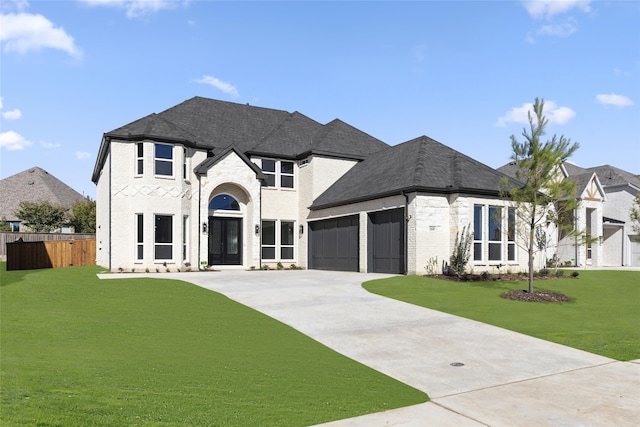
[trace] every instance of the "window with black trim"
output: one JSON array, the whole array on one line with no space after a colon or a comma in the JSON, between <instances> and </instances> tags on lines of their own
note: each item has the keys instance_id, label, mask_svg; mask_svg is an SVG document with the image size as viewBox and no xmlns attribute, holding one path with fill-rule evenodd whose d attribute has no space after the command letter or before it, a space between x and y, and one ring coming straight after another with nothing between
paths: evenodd
<instances>
[{"instance_id":1,"label":"window with black trim","mask_svg":"<svg viewBox=\"0 0 640 427\"><path fill-rule=\"evenodd\" d=\"M155 215L155 234L154 257L157 260L170 260L174 257L172 255L173 237L173 215Z\"/></svg>"},{"instance_id":2,"label":"window with black trim","mask_svg":"<svg viewBox=\"0 0 640 427\"><path fill-rule=\"evenodd\" d=\"M497 206L489 206L488 213L488 235L489 261L502 261L502 232L501 228L502 220L502 208Z\"/></svg>"},{"instance_id":3,"label":"window with black trim","mask_svg":"<svg viewBox=\"0 0 640 427\"><path fill-rule=\"evenodd\" d=\"M263 220L261 227L261 256L263 260L275 260L276 256L276 234L275 221Z\"/></svg>"},{"instance_id":4,"label":"window with black trim","mask_svg":"<svg viewBox=\"0 0 640 427\"><path fill-rule=\"evenodd\" d=\"M480 263L488 261L492 263L509 261L510 262L516 261L517 252L516 247L516 213L514 208L508 208L500 206L486 205L474 205L473 222L474 234L473 258L474 262Z\"/></svg>"},{"instance_id":5,"label":"window with black trim","mask_svg":"<svg viewBox=\"0 0 640 427\"><path fill-rule=\"evenodd\" d=\"M144 214L136 214L136 260L143 260L144 256Z\"/></svg>"},{"instance_id":6,"label":"window with black trim","mask_svg":"<svg viewBox=\"0 0 640 427\"><path fill-rule=\"evenodd\" d=\"M516 245L515 241L516 237L516 221L515 208L509 207L508 210L508 218L507 247L507 261L516 261Z\"/></svg>"},{"instance_id":7,"label":"window with black trim","mask_svg":"<svg viewBox=\"0 0 640 427\"><path fill-rule=\"evenodd\" d=\"M295 223L292 221L263 220L261 224L261 249L262 259L268 261L291 261L295 259Z\"/></svg>"},{"instance_id":8,"label":"window with black trim","mask_svg":"<svg viewBox=\"0 0 640 427\"><path fill-rule=\"evenodd\" d=\"M294 222L286 221L280 221L280 260L294 260Z\"/></svg>"},{"instance_id":9,"label":"window with black trim","mask_svg":"<svg viewBox=\"0 0 640 427\"><path fill-rule=\"evenodd\" d=\"M136 175L143 175L144 167L144 147L143 143L136 143Z\"/></svg>"},{"instance_id":10,"label":"window with black trim","mask_svg":"<svg viewBox=\"0 0 640 427\"><path fill-rule=\"evenodd\" d=\"M173 146L168 144L155 143L154 146L155 155L154 153L155 175L158 176L173 176Z\"/></svg>"},{"instance_id":11,"label":"window with black trim","mask_svg":"<svg viewBox=\"0 0 640 427\"><path fill-rule=\"evenodd\" d=\"M482 261L483 257L483 205L474 205L474 236L473 257L474 261Z\"/></svg>"},{"instance_id":12,"label":"window with black trim","mask_svg":"<svg viewBox=\"0 0 640 427\"><path fill-rule=\"evenodd\" d=\"M275 187L276 183L276 160L268 159L261 159L261 168L266 179L266 186L271 187Z\"/></svg>"},{"instance_id":13,"label":"window with black trim","mask_svg":"<svg viewBox=\"0 0 640 427\"><path fill-rule=\"evenodd\" d=\"M295 189L295 162L291 161L271 159L261 159L261 169L266 179L265 186L269 187Z\"/></svg>"}]
</instances>

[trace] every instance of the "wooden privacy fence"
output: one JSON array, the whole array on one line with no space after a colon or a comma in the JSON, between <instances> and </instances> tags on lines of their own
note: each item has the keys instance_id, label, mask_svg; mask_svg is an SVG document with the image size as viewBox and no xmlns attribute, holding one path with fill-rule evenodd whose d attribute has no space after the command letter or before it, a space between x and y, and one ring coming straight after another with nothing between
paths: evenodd
<instances>
[{"instance_id":1,"label":"wooden privacy fence","mask_svg":"<svg viewBox=\"0 0 640 427\"><path fill-rule=\"evenodd\" d=\"M19 270L51 268L74 266L84 266L95 265L96 253L96 238L92 239L72 240L43 241L37 242L22 242L18 241L6 244L7 252L7 270Z\"/></svg>"}]
</instances>

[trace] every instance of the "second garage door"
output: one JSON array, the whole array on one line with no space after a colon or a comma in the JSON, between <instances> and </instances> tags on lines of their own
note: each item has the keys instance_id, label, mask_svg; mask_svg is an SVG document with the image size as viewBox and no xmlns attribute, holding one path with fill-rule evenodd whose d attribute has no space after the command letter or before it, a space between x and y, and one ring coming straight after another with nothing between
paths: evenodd
<instances>
[{"instance_id":1,"label":"second garage door","mask_svg":"<svg viewBox=\"0 0 640 427\"><path fill-rule=\"evenodd\" d=\"M358 215L353 216L310 222L309 227L309 268L314 269L344 271L359 271L359 224Z\"/></svg>"},{"instance_id":2,"label":"second garage door","mask_svg":"<svg viewBox=\"0 0 640 427\"><path fill-rule=\"evenodd\" d=\"M404 274L406 272L405 263L405 220L404 209L396 209L392 210L369 213L368 236L368 259L369 271L380 273Z\"/></svg>"}]
</instances>

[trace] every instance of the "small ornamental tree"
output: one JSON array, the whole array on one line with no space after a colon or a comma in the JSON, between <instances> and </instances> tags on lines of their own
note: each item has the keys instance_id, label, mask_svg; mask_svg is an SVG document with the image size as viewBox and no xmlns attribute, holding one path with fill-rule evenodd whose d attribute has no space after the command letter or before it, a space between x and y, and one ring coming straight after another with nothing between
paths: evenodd
<instances>
[{"instance_id":1,"label":"small ornamental tree","mask_svg":"<svg viewBox=\"0 0 640 427\"><path fill-rule=\"evenodd\" d=\"M473 239L473 235L469 230L470 226L464 226L461 232L457 232L456 235L453 252L450 258L450 269L460 278L464 273L470 257L471 251L471 246Z\"/></svg>"},{"instance_id":2,"label":"small ornamental tree","mask_svg":"<svg viewBox=\"0 0 640 427\"><path fill-rule=\"evenodd\" d=\"M510 200L515 211L518 239L527 251L528 257L529 293L533 293L534 255L540 248L539 230L545 225L555 205L561 206L561 202L573 205L562 209L565 213L577 207L575 182L564 178L560 170L561 166L579 147L579 143L573 143L562 135L558 137L554 134L551 139L544 143L540 140L545 134L548 121L544 115L544 101L536 98L533 107L534 114L528 113L529 131L525 128L522 133L525 141L519 142L515 136L511 135L512 157L516 166L516 178L523 186L514 186L508 179L504 179L501 191L504 198ZM558 219L559 224L567 221L563 214Z\"/></svg>"},{"instance_id":3,"label":"small ornamental tree","mask_svg":"<svg viewBox=\"0 0 640 427\"><path fill-rule=\"evenodd\" d=\"M67 213L67 209L62 206L54 204L45 200L46 201L32 202L26 201L20 202L18 211L14 214L25 223L30 231L37 232L42 232L49 233L61 227L64 223Z\"/></svg>"},{"instance_id":4,"label":"small ornamental tree","mask_svg":"<svg viewBox=\"0 0 640 427\"><path fill-rule=\"evenodd\" d=\"M76 233L95 233L96 229L96 202L87 196L86 198L79 200L72 205L69 217L69 223L74 226Z\"/></svg>"}]
</instances>

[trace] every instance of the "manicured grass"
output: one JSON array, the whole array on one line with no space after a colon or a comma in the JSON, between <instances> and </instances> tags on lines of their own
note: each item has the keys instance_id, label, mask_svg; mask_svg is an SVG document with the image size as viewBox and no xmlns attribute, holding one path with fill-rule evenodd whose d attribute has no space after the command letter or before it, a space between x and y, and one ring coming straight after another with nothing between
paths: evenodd
<instances>
[{"instance_id":1,"label":"manicured grass","mask_svg":"<svg viewBox=\"0 0 640 427\"><path fill-rule=\"evenodd\" d=\"M98 280L96 274L101 268L88 267L6 272L4 263L0 272L1 290L0 425L91 426L178 426L304 426L428 401L427 395L342 356L285 325L218 294L181 281L149 279Z\"/></svg>"},{"instance_id":2,"label":"manicured grass","mask_svg":"<svg viewBox=\"0 0 640 427\"><path fill-rule=\"evenodd\" d=\"M580 277L535 281L535 289L559 292L569 296L573 301L566 303L536 303L507 300L499 297L501 293L515 289L527 289L527 282L455 282L419 276L395 277L367 282L363 285L368 291L421 306L468 318L623 361L640 359L640 272L614 271L580 271Z\"/></svg>"}]
</instances>

